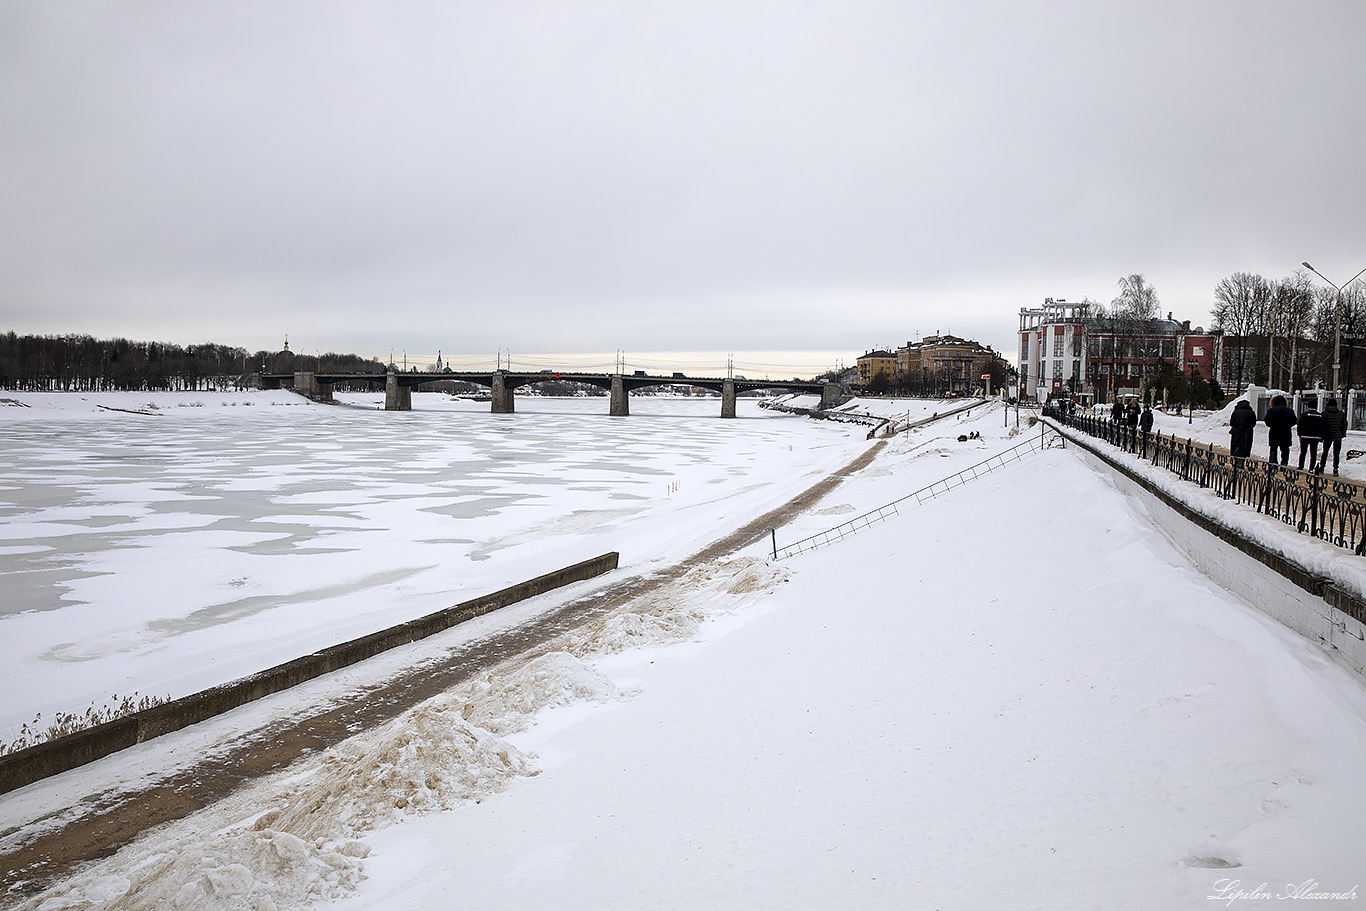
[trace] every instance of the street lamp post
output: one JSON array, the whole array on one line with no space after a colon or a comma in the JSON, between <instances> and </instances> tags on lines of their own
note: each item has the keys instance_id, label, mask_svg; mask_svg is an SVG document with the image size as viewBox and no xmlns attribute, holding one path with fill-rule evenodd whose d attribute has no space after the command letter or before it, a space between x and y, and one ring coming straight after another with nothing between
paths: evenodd
<instances>
[{"instance_id":1,"label":"street lamp post","mask_svg":"<svg viewBox=\"0 0 1366 911\"><path fill-rule=\"evenodd\" d=\"M1339 381L1341 338L1341 320L1342 288L1349 285L1366 272L1366 268L1360 271L1350 280L1341 285L1332 282L1315 269L1307 260L1301 264L1336 289L1335 324L1335 338L1333 372L1333 393L1336 397L1339 393Z\"/></svg>"}]
</instances>

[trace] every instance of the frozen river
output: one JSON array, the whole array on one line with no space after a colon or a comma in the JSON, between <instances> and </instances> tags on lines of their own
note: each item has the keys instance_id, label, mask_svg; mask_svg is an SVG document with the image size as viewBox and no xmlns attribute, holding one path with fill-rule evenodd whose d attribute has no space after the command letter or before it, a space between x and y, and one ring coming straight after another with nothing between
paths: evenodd
<instances>
[{"instance_id":1,"label":"frozen river","mask_svg":"<svg viewBox=\"0 0 1366 911\"><path fill-rule=\"evenodd\" d=\"M782 501L843 462L862 447L866 429L769 413L742 398L737 420L721 420L716 398L632 398L630 418L608 418L606 399L518 399L516 415L490 415L488 405L420 394L411 413L383 412L379 396L351 396L338 406L314 405L284 391L223 394L11 395L0 411L0 676L0 738L11 739L21 723L131 694L178 697L607 551L619 550L627 570L674 561Z\"/></svg>"}]
</instances>

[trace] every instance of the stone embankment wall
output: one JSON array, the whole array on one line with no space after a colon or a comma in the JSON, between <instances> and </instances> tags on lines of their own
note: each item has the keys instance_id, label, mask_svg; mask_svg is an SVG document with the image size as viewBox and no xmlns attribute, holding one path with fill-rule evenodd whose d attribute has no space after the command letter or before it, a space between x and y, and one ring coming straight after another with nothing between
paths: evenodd
<instances>
[{"instance_id":1,"label":"stone embankment wall","mask_svg":"<svg viewBox=\"0 0 1366 911\"><path fill-rule=\"evenodd\" d=\"M396 626L322 650L247 677L0 757L0 794L87 763L162 734L172 732L374 656L398 646L417 641L484 614L577 581L584 581L618 568L619 554L611 552Z\"/></svg>"},{"instance_id":2,"label":"stone embankment wall","mask_svg":"<svg viewBox=\"0 0 1366 911\"><path fill-rule=\"evenodd\" d=\"M1087 463L1113 477L1118 490L1143 502L1153 523L1210 579L1267 615L1338 656L1357 673L1366 677L1366 603L1353 588L1316 573L1307 562L1273 551L1239 531L1202 513L1130 469L1102 444L1064 429L1067 445L1079 452ZM1258 521L1277 522L1274 518L1252 514ZM1305 537L1306 546L1319 546L1317 540Z\"/></svg>"}]
</instances>

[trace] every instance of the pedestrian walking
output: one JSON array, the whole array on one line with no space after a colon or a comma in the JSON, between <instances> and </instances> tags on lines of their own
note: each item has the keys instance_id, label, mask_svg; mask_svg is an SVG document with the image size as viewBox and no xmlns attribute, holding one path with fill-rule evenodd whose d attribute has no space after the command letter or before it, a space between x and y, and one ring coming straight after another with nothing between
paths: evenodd
<instances>
[{"instance_id":1,"label":"pedestrian walking","mask_svg":"<svg viewBox=\"0 0 1366 911\"><path fill-rule=\"evenodd\" d=\"M1129 451L1136 451L1137 435L1137 430L1139 418L1139 407L1136 400L1132 400L1128 404L1125 410L1124 417L1124 422L1127 428L1127 447Z\"/></svg>"},{"instance_id":2,"label":"pedestrian walking","mask_svg":"<svg viewBox=\"0 0 1366 911\"><path fill-rule=\"evenodd\" d=\"M1311 404L1300 417L1297 427L1300 442L1298 466L1302 471L1305 467L1305 457L1308 453L1309 471L1318 471L1318 448L1323 436L1323 415Z\"/></svg>"},{"instance_id":3,"label":"pedestrian walking","mask_svg":"<svg viewBox=\"0 0 1366 911\"><path fill-rule=\"evenodd\" d=\"M1245 399L1240 399L1232 412L1230 423L1230 452L1235 460L1235 465L1240 465L1243 459L1251 455L1254 432L1257 420L1250 403Z\"/></svg>"},{"instance_id":4,"label":"pedestrian walking","mask_svg":"<svg viewBox=\"0 0 1366 911\"><path fill-rule=\"evenodd\" d=\"M1320 472L1325 471L1330 447L1333 455L1333 473L1336 477L1339 473L1339 460L1341 449L1347 426L1345 412L1339 409L1336 397L1327 399L1323 413L1323 452L1319 468Z\"/></svg>"},{"instance_id":5,"label":"pedestrian walking","mask_svg":"<svg viewBox=\"0 0 1366 911\"><path fill-rule=\"evenodd\" d=\"M1278 452L1281 466L1288 465L1289 451L1292 436L1291 432L1297 421L1295 413L1288 405L1284 396L1277 395L1272 398L1271 405L1263 420L1269 429L1270 462L1276 464Z\"/></svg>"}]
</instances>

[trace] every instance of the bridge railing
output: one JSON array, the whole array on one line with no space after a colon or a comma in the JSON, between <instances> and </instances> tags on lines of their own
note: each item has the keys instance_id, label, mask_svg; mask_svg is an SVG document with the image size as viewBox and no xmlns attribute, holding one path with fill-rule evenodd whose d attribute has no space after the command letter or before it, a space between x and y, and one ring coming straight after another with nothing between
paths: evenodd
<instances>
[{"instance_id":1,"label":"bridge railing","mask_svg":"<svg viewBox=\"0 0 1366 911\"><path fill-rule=\"evenodd\" d=\"M776 530L773 536L773 559L778 560L786 559L845 539L867 528L900 514L901 508L920 504L940 496L1048 446L1050 440L1060 438L1056 431L1041 424L1040 433L1000 453L827 530L780 547L776 544Z\"/></svg>"},{"instance_id":2,"label":"bridge railing","mask_svg":"<svg viewBox=\"0 0 1366 911\"><path fill-rule=\"evenodd\" d=\"M1045 408L1044 417L1103 441L1212 492L1224 499L1246 505L1305 534L1366 556L1366 503L1361 485L1250 457L1238 458L1186 437L1184 441L1173 434L1164 437L1160 432L1146 434L1134 428L1087 414L1065 414L1053 408Z\"/></svg>"}]
</instances>

